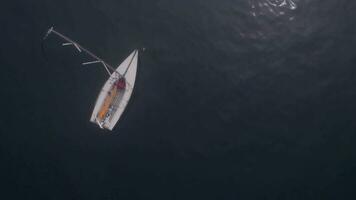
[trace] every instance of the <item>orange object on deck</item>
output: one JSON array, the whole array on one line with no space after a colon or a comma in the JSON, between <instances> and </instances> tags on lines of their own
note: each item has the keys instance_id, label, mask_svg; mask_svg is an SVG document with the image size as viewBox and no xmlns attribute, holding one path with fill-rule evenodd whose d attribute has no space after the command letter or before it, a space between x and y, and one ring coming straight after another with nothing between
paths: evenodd
<instances>
[{"instance_id":1,"label":"orange object on deck","mask_svg":"<svg viewBox=\"0 0 356 200\"><path fill-rule=\"evenodd\" d=\"M115 98L122 89L125 89L126 85L126 81L125 78L121 78L115 82L108 93L100 110L99 111L97 117L99 121L104 120L105 117L109 109Z\"/></svg>"}]
</instances>

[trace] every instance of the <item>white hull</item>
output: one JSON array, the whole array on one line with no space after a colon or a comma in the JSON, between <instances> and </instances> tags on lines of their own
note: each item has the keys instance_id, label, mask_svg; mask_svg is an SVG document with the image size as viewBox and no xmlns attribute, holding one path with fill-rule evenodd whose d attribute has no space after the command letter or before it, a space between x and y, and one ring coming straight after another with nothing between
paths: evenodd
<instances>
[{"instance_id":1,"label":"white hull","mask_svg":"<svg viewBox=\"0 0 356 200\"><path fill-rule=\"evenodd\" d=\"M110 77L106 82L103 87L97 99L90 121L97 124L102 128L109 129L107 130L112 130L120 118L124 111L132 94L135 82L137 70L138 56L138 50L134 50L117 68L116 71L120 73L112 73ZM98 120L97 117L102 108L103 110L104 102L108 95L115 82L120 78L119 74L124 75L126 82L126 86L124 90L120 90L120 94L115 97L114 109L111 112L109 108L108 114L110 116L105 119L107 120ZM126 69L127 71L125 75Z\"/></svg>"}]
</instances>

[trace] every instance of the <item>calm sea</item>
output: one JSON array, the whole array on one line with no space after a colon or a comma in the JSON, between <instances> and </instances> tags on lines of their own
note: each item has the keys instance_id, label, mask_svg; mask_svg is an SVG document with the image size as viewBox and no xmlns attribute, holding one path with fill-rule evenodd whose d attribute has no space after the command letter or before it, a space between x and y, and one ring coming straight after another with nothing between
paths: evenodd
<instances>
[{"instance_id":1,"label":"calm sea","mask_svg":"<svg viewBox=\"0 0 356 200\"><path fill-rule=\"evenodd\" d=\"M1 199L108 199L220 199L355 199L356 161L356 1L350 0L116 0L60 0L14 0L3 2L0 9L0 64L1 100L0 141ZM43 43L42 38L46 30L51 26L94 52L115 67L135 48L146 48L145 52L140 54L136 87L131 102L113 132L103 131L89 121L96 98L107 77L105 70L99 66L82 67L81 62L90 61L88 57L69 47L61 48L61 41L53 35Z\"/></svg>"}]
</instances>

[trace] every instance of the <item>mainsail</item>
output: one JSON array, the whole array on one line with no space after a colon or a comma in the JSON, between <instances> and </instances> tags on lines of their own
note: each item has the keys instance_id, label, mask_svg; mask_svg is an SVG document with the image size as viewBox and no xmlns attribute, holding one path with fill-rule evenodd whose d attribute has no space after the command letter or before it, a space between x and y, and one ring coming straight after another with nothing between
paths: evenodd
<instances>
[{"instance_id":1,"label":"mainsail","mask_svg":"<svg viewBox=\"0 0 356 200\"><path fill-rule=\"evenodd\" d=\"M84 52L94 59L93 61L85 62L81 65L87 65L99 63L103 65L110 77L103 86L95 104L93 112L91 116L90 121L98 125L104 129L112 130L122 115L131 97L135 82L137 70L138 58L138 51L137 49L132 52L117 68L115 68L108 64L103 60L73 40L62 34L57 31L52 27L48 31L44 38L45 39L52 33L58 36L67 42L62 44L64 46L73 46L80 52Z\"/></svg>"}]
</instances>

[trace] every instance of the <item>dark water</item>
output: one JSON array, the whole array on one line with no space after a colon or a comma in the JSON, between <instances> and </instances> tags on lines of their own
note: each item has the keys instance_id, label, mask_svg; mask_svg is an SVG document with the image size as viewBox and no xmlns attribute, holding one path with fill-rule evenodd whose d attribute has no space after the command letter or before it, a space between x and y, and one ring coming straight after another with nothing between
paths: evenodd
<instances>
[{"instance_id":1,"label":"dark water","mask_svg":"<svg viewBox=\"0 0 356 200\"><path fill-rule=\"evenodd\" d=\"M14 0L2 3L0 10L1 39L1 103L3 107L0 120L1 199L354 199L356 195L354 189L356 174L355 120L356 116L356 0L200 0L162 1L127 0L25 1ZM41 41L45 30L52 25L114 65L118 64L136 47L146 47L147 51L141 54L135 93L125 115L112 133L102 131L88 121L98 93L107 76L101 67L82 68L79 63L88 60L83 56L75 56L75 49L63 49L54 36L45 43L46 57L41 50Z\"/></svg>"}]
</instances>

